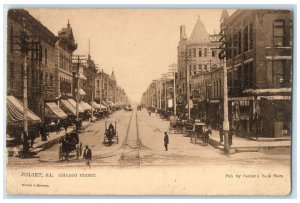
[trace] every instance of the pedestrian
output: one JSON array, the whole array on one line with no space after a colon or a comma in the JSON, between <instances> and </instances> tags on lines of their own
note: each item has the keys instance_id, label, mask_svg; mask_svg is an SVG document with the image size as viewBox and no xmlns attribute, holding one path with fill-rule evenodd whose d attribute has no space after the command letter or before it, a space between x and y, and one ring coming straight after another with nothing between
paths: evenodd
<instances>
[{"instance_id":1,"label":"pedestrian","mask_svg":"<svg viewBox=\"0 0 300 203\"><path fill-rule=\"evenodd\" d=\"M61 126L60 119L58 119L57 121L56 128L57 126L57 130L56 134L60 134L60 130Z\"/></svg>"},{"instance_id":2,"label":"pedestrian","mask_svg":"<svg viewBox=\"0 0 300 203\"><path fill-rule=\"evenodd\" d=\"M31 141L30 144L30 148L33 148L33 146L35 139L35 131L36 133L35 128L33 128L32 131L29 132L30 140Z\"/></svg>"},{"instance_id":3,"label":"pedestrian","mask_svg":"<svg viewBox=\"0 0 300 203\"><path fill-rule=\"evenodd\" d=\"M59 160L62 161L63 161L63 137L61 137L59 141L59 155L58 153L59 157Z\"/></svg>"},{"instance_id":4,"label":"pedestrian","mask_svg":"<svg viewBox=\"0 0 300 203\"><path fill-rule=\"evenodd\" d=\"M209 128L204 134L204 145L207 146L209 142L209 135L213 134L212 133L212 130Z\"/></svg>"},{"instance_id":5,"label":"pedestrian","mask_svg":"<svg viewBox=\"0 0 300 203\"><path fill-rule=\"evenodd\" d=\"M167 133L168 132L164 132L165 136L164 137L164 142L165 150L168 151L169 137Z\"/></svg>"},{"instance_id":6,"label":"pedestrian","mask_svg":"<svg viewBox=\"0 0 300 203\"><path fill-rule=\"evenodd\" d=\"M224 137L223 129L221 124L219 124L219 130L220 142L223 142L223 135Z\"/></svg>"},{"instance_id":7,"label":"pedestrian","mask_svg":"<svg viewBox=\"0 0 300 203\"><path fill-rule=\"evenodd\" d=\"M25 131L23 131L23 157L26 156L29 150L28 139L28 133Z\"/></svg>"},{"instance_id":8,"label":"pedestrian","mask_svg":"<svg viewBox=\"0 0 300 203\"><path fill-rule=\"evenodd\" d=\"M78 144L76 144L76 158L77 160L80 156L80 145Z\"/></svg>"},{"instance_id":9,"label":"pedestrian","mask_svg":"<svg viewBox=\"0 0 300 203\"><path fill-rule=\"evenodd\" d=\"M68 123L67 119L64 123L65 135L67 132L68 127Z\"/></svg>"},{"instance_id":10,"label":"pedestrian","mask_svg":"<svg viewBox=\"0 0 300 203\"><path fill-rule=\"evenodd\" d=\"M86 161L87 167L88 165L90 169L90 162L92 157L92 153L91 148L90 150L87 144L85 147L85 149L83 155L83 157Z\"/></svg>"}]
</instances>

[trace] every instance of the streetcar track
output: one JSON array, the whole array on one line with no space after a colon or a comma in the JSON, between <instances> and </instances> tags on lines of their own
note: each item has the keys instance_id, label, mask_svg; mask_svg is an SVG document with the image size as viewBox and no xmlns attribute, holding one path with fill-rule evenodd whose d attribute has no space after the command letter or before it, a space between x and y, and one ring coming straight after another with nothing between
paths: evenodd
<instances>
[{"instance_id":1,"label":"streetcar track","mask_svg":"<svg viewBox=\"0 0 300 203\"><path fill-rule=\"evenodd\" d=\"M130 166L140 166L141 162L140 161L140 153L139 153L141 145L141 142L139 138L138 128L137 115L137 111L136 108L132 113L127 129L125 138L122 144L122 150L123 150L118 161L118 163L119 167ZM136 133L136 137L134 141L128 139L130 130L132 126L132 119L134 115L134 111L135 111L135 117L136 121L135 123ZM136 146L132 146L132 142L136 144L133 144ZM128 152L128 148L132 150L130 150ZM130 140L131 142L131 143L129 142Z\"/></svg>"}]
</instances>

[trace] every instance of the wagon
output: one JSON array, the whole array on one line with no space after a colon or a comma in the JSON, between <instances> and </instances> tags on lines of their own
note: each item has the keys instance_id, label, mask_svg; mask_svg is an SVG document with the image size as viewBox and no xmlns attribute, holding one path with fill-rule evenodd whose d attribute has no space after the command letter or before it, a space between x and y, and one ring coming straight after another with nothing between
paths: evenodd
<instances>
[{"instance_id":1,"label":"wagon","mask_svg":"<svg viewBox=\"0 0 300 203\"><path fill-rule=\"evenodd\" d=\"M103 144L113 145L111 144L114 143L118 144L119 140L118 134L116 121L112 122L107 120L106 122L105 120L105 130ZM114 126L113 124L114 122Z\"/></svg>"},{"instance_id":2,"label":"wagon","mask_svg":"<svg viewBox=\"0 0 300 203\"><path fill-rule=\"evenodd\" d=\"M208 126L204 123L195 121L197 122L194 123L193 132L193 136L192 136L194 139L195 143L197 143L197 140L201 140L202 145L207 146L208 144L208 140L209 138L207 134L206 136L206 132L209 130L210 130Z\"/></svg>"},{"instance_id":3,"label":"wagon","mask_svg":"<svg viewBox=\"0 0 300 203\"><path fill-rule=\"evenodd\" d=\"M184 126L182 120L181 120L176 116L170 116L170 120L169 133L173 133L175 134L179 133L183 133L183 128Z\"/></svg>"}]
</instances>

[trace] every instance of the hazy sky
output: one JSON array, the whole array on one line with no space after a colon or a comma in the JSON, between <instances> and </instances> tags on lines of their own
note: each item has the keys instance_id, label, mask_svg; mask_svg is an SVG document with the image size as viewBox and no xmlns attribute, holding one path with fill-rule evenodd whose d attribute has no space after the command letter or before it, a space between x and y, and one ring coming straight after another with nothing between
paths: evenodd
<instances>
[{"instance_id":1,"label":"hazy sky","mask_svg":"<svg viewBox=\"0 0 300 203\"><path fill-rule=\"evenodd\" d=\"M88 54L88 39L90 39L90 51L92 58L99 67L103 69L106 73L110 73L114 69L118 85L125 89L126 93L132 101L139 102L143 93L153 79L157 79L164 73L168 72L168 66L173 63L177 63L177 47L179 39L179 33L180 25L186 25L186 33L189 38L199 15L207 30L211 34L219 32L219 20L222 10L216 9L211 10L191 9L27 9L30 13L56 35L61 28L66 26L69 19L78 48L74 54ZM231 15L235 10L228 10Z\"/></svg>"}]
</instances>

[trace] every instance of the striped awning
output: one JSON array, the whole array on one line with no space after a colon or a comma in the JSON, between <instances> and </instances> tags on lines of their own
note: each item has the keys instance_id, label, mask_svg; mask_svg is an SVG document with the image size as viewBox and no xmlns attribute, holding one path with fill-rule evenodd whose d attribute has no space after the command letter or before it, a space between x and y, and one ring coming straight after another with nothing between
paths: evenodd
<instances>
[{"instance_id":1,"label":"striped awning","mask_svg":"<svg viewBox=\"0 0 300 203\"><path fill-rule=\"evenodd\" d=\"M91 110L92 107L87 103L82 101L80 103L84 109L84 111Z\"/></svg>"},{"instance_id":2,"label":"striped awning","mask_svg":"<svg viewBox=\"0 0 300 203\"><path fill-rule=\"evenodd\" d=\"M71 103L67 100L62 99L60 103L61 105L60 107L69 115L74 115L76 114L76 110Z\"/></svg>"},{"instance_id":3,"label":"striped awning","mask_svg":"<svg viewBox=\"0 0 300 203\"><path fill-rule=\"evenodd\" d=\"M13 96L7 96L7 103L6 107L7 113L7 123L10 124L19 123L23 121L24 121L24 107L23 105L18 99ZM29 109L27 107L27 118L29 123L37 123L41 122L41 119Z\"/></svg>"},{"instance_id":4,"label":"striped awning","mask_svg":"<svg viewBox=\"0 0 300 203\"><path fill-rule=\"evenodd\" d=\"M67 115L56 103L52 102L48 102L50 103L46 103L46 107L47 107L45 110L45 116L48 117L53 117L58 118L56 117L63 119L67 118Z\"/></svg>"},{"instance_id":5,"label":"striped awning","mask_svg":"<svg viewBox=\"0 0 300 203\"><path fill-rule=\"evenodd\" d=\"M84 112L84 108L81 103L78 103L78 109L79 113L83 113ZM76 112L76 104L75 100L71 99L68 99L68 100L72 105L75 109Z\"/></svg>"}]
</instances>

